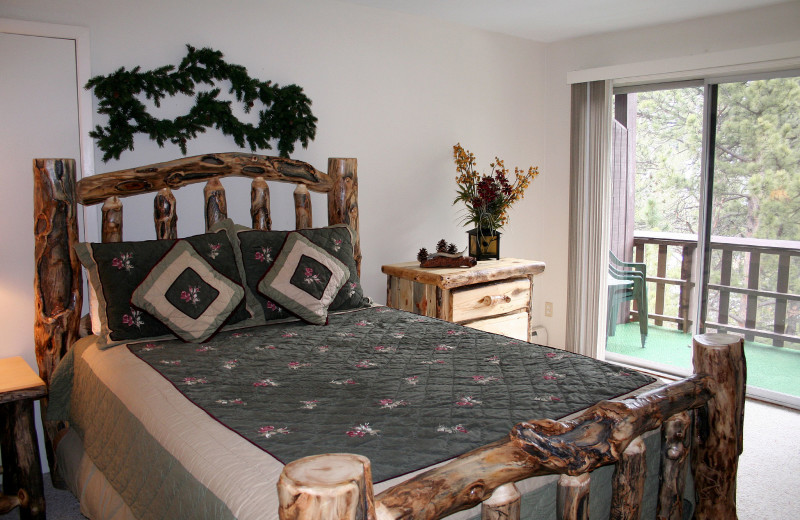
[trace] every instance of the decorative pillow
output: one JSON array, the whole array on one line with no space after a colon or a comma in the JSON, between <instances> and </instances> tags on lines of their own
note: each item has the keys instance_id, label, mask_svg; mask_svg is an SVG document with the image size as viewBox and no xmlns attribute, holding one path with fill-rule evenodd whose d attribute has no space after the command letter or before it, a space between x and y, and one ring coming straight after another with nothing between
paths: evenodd
<instances>
[{"instance_id":1,"label":"decorative pillow","mask_svg":"<svg viewBox=\"0 0 800 520\"><path fill-rule=\"evenodd\" d=\"M245 295L242 286L218 272L206 262L188 242L178 241L172 248L152 269L145 279L134 291L131 301L134 305L145 310L157 318L184 341L198 342L204 341L216 332L236 309Z\"/></svg>"},{"instance_id":2,"label":"decorative pillow","mask_svg":"<svg viewBox=\"0 0 800 520\"><path fill-rule=\"evenodd\" d=\"M132 294L155 266L177 241L173 240L153 240L137 242L98 243L78 243L75 247L78 257L85 268L97 298L97 313L101 346L137 339L173 335L172 331L157 319L131 305ZM232 245L225 231L193 236L181 240L189 243L212 268L237 283L242 283ZM229 318L228 324L238 323L251 316L242 304Z\"/></svg>"},{"instance_id":3,"label":"decorative pillow","mask_svg":"<svg viewBox=\"0 0 800 520\"><path fill-rule=\"evenodd\" d=\"M285 231L266 231L254 230L237 225L227 219L218 223L227 230L234 246L244 283L246 301L253 317L247 324L261 324L267 321L287 318L291 315L275 302L259 293L257 285L273 264L289 232ZM351 227L344 225L335 225L330 227L296 231L340 261L348 268L350 275L330 305L329 310L333 311L360 308L370 305L370 300L364 296L353 256L353 241Z\"/></svg>"},{"instance_id":4,"label":"decorative pillow","mask_svg":"<svg viewBox=\"0 0 800 520\"><path fill-rule=\"evenodd\" d=\"M326 325L329 306L341 288L350 277L349 269L340 261L299 233L293 232L288 234L283 246L269 270L259 282L258 287L259 292L304 320L317 325Z\"/></svg>"}]
</instances>

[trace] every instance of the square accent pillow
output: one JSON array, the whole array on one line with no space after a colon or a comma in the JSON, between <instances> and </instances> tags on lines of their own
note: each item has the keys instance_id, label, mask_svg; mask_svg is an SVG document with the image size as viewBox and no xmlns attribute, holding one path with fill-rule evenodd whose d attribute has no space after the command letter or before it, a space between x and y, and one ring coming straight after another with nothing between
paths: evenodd
<instances>
[{"instance_id":1,"label":"square accent pillow","mask_svg":"<svg viewBox=\"0 0 800 520\"><path fill-rule=\"evenodd\" d=\"M206 262L188 242L178 241L154 267L133 293L131 300L132 304L146 311L157 318L173 332L185 341L196 342L205 341L221 327L238 306L244 296L244 289L240 285L217 271Z\"/></svg>"},{"instance_id":2,"label":"square accent pillow","mask_svg":"<svg viewBox=\"0 0 800 520\"><path fill-rule=\"evenodd\" d=\"M75 250L86 271L96 300L92 309L93 317L93 330L100 338L101 348L131 340L147 338L174 337L174 333L159 320L131 304L132 294L147 276L151 270L174 245L177 240L150 240L148 241L97 243L80 243L75 245ZM215 233L208 233L185 238L179 241L189 243L194 249L212 268L237 283L241 281L233 247L227 233L223 230ZM230 317L227 324L239 324L252 316L242 304Z\"/></svg>"},{"instance_id":3,"label":"square accent pillow","mask_svg":"<svg viewBox=\"0 0 800 520\"><path fill-rule=\"evenodd\" d=\"M246 301L253 318L247 324L262 324L273 320L284 319L291 316L285 309L272 300L259 293L258 284L273 264L289 232L285 231L269 231L255 230L234 224L229 218L219 223L228 233L234 248L244 284ZM349 226L340 224L323 228L305 229L296 231L337 259L347 267L350 273L349 278L339 290L329 307L329 312L367 307L372 304L370 299L364 296L353 254L353 232Z\"/></svg>"},{"instance_id":4,"label":"square accent pillow","mask_svg":"<svg viewBox=\"0 0 800 520\"><path fill-rule=\"evenodd\" d=\"M324 325L327 321L328 308L338 292L350 277L350 270L339 260L298 232L291 232L287 237L280 251L277 255L271 267L258 283L258 291L284 308L306 321L318 325Z\"/></svg>"}]
</instances>

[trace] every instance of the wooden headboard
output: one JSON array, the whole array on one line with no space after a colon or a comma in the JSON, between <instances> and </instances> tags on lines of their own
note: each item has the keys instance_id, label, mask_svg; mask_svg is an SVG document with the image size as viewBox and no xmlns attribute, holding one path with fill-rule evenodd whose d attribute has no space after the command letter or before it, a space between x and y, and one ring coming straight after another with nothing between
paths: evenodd
<instances>
[{"instance_id":1,"label":"wooden headboard","mask_svg":"<svg viewBox=\"0 0 800 520\"><path fill-rule=\"evenodd\" d=\"M34 159L35 310L34 339L40 376L48 385L54 368L78 338L83 297L81 267L72 246L78 242L77 205L102 204L102 242L117 242L123 239L123 197L154 192L154 223L157 239L177 239L176 199L171 191L190 184L205 182L204 195L205 230L227 216L227 200L220 178L234 176L252 178L251 203L252 228L262 230L271 230L269 180L296 184L293 196L297 229L312 228L312 210L309 190L328 194L328 225L347 223L354 231L354 259L360 275L361 253L359 232L357 160L353 158L332 158L328 160L328 173L322 172L302 161L247 153L233 152L196 156L88 177L76 182L76 165L73 159ZM59 428L57 424L46 424L47 458L52 468L53 456L50 443ZM47 401L42 399L42 414L46 413Z\"/></svg>"}]
</instances>

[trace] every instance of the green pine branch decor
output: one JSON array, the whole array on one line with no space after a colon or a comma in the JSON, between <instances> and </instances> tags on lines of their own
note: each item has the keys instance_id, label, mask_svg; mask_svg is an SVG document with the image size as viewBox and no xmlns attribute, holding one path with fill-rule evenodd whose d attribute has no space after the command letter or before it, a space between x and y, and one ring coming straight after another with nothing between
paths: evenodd
<instances>
[{"instance_id":1,"label":"green pine branch decor","mask_svg":"<svg viewBox=\"0 0 800 520\"><path fill-rule=\"evenodd\" d=\"M271 149L269 142L275 138L280 155L287 158L293 151L298 140L304 148L315 136L317 119L310 110L311 101L303 92L302 88L294 84L282 87L250 77L243 66L224 62L222 53L208 48L197 49L187 44L187 54L178 66L169 65L143 72L137 67L127 71L124 66L108 76L95 76L88 81L85 88L93 89L98 101L98 113L106 114L109 118L106 126L97 125L90 134L104 153L103 160L118 159L123 151L134 149L134 133L145 133L162 147L167 140L179 146L183 154L187 154L186 141L214 126L224 134L232 136L238 147L245 147L245 141L252 151L259 149ZM195 103L188 113L172 120L153 117L139 98L142 93L158 107L165 97L180 94L193 96L197 84L206 84L215 88L196 94ZM231 94L243 105L248 114L258 100L265 108L259 112L259 122L257 126L239 121L232 113L231 102L217 99L221 89L214 82L229 81Z\"/></svg>"}]
</instances>

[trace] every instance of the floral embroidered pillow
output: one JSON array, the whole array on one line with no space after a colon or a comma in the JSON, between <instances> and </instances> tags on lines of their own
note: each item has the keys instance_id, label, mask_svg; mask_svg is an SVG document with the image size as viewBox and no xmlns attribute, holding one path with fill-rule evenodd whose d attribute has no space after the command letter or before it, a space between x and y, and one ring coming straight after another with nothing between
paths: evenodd
<instances>
[{"instance_id":1,"label":"floral embroidered pillow","mask_svg":"<svg viewBox=\"0 0 800 520\"><path fill-rule=\"evenodd\" d=\"M247 302L255 301L256 305L249 307L257 309L255 313L262 322L290 317L289 313L275 301L259 293L258 284L273 264L289 232L285 231L265 231L246 229L234 225L228 230L241 262L240 268L244 277ZM348 278L339 290L330 304L329 311L334 311L359 308L371 305L369 299L364 296L353 255L352 235L350 229L342 224L323 228L307 229L296 231L346 266L350 274Z\"/></svg>"},{"instance_id":2,"label":"floral embroidered pillow","mask_svg":"<svg viewBox=\"0 0 800 520\"><path fill-rule=\"evenodd\" d=\"M319 325L326 325L329 306L350 276L349 270L344 264L304 236L297 232L291 232L287 237L273 264L257 285L259 292L289 311L307 322Z\"/></svg>"},{"instance_id":3,"label":"floral embroidered pillow","mask_svg":"<svg viewBox=\"0 0 800 520\"><path fill-rule=\"evenodd\" d=\"M173 336L171 329L155 317L130 303L133 293L176 242L187 242L208 265L225 277L241 285L241 281L232 246L225 231L194 236L179 240L156 240L136 242L101 243L80 243L75 246L76 253L86 270L97 297L97 316L100 322L99 335L102 347L134 339ZM238 305L225 324L238 323L250 317L244 305Z\"/></svg>"},{"instance_id":4,"label":"floral embroidered pillow","mask_svg":"<svg viewBox=\"0 0 800 520\"><path fill-rule=\"evenodd\" d=\"M135 306L145 310L160 321L184 341L203 342L220 329L230 315L234 312L244 296L244 290L240 284L223 275L208 264L187 241L178 241L152 269L148 275L133 293L131 301Z\"/></svg>"}]
</instances>

